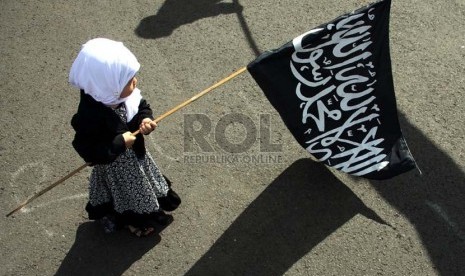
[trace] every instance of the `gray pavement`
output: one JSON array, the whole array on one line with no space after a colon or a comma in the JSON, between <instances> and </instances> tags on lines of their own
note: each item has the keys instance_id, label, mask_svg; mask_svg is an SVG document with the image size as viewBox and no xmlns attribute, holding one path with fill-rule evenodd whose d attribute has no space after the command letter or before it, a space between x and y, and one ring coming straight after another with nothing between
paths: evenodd
<instances>
[{"instance_id":1,"label":"gray pavement","mask_svg":"<svg viewBox=\"0 0 465 276\"><path fill-rule=\"evenodd\" d=\"M165 174L169 176L183 200L182 206L173 213L174 221L157 235L139 240L124 231L107 235L94 223L86 220L87 180L91 169L85 169L11 217L0 216L0 275L465 275L465 148L464 144L465 44L465 0L418 1L393 1L390 26L392 64L401 125L408 143L423 173L412 171L391 180L379 182L350 177L328 169L313 161L291 136L250 75L245 73L180 111L164 119L155 133L150 135L147 145ZM122 41L135 53L142 65L138 85L159 115L249 63L262 51L278 47L305 31L364 5L370 1L307 1L285 0L240 1L186 0L126 1L2 0L0 12L0 104L1 120L0 145L0 206L5 215L26 198L84 163L71 147L73 133L69 122L77 107L78 91L67 84L68 71L82 43L98 36ZM218 122L233 113L242 113L252 120L257 134L270 133L271 142L281 149L273 153L261 153L258 140L236 160L224 151L214 134ZM185 120L202 113L213 125L205 139L214 152L205 152L198 146L186 149ZM224 131L229 139L239 139L245 132L243 126L233 124ZM260 131L260 117L267 128Z\"/></svg>"}]
</instances>

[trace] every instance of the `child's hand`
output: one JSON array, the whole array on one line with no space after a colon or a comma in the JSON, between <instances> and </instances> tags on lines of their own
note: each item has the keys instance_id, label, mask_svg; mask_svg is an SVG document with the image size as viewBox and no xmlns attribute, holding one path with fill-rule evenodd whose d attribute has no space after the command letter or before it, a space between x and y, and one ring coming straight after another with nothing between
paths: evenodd
<instances>
[{"instance_id":1,"label":"child's hand","mask_svg":"<svg viewBox=\"0 0 465 276\"><path fill-rule=\"evenodd\" d=\"M157 124L149 118L144 118L146 119L143 119L139 127L142 134L147 135L151 133L157 126Z\"/></svg>"},{"instance_id":2,"label":"child's hand","mask_svg":"<svg viewBox=\"0 0 465 276\"><path fill-rule=\"evenodd\" d=\"M133 134L129 131L127 132L126 132L122 134L125 142L126 148L131 148L133 145L136 139L136 136L132 135Z\"/></svg>"}]
</instances>

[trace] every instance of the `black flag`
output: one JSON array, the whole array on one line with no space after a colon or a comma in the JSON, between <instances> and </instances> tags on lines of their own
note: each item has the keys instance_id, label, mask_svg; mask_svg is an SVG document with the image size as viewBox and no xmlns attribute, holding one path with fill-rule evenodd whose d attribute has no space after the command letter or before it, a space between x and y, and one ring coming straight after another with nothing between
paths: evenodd
<instances>
[{"instance_id":1,"label":"black flag","mask_svg":"<svg viewBox=\"0 0 465 276\"><path fill-rule=\"evenodd\" d=\"M390 0L383 0L342 16L326 24L320 26L294 39L278 49L266 52L248 65L247 69L264 92L269 101L280 114L284 122L301 146L323 163L346 173L371 179L387 179L415 168L415 162L407 147L399 125L392 77L389 44L389 28Z\"/></svg>"}]
</instances>

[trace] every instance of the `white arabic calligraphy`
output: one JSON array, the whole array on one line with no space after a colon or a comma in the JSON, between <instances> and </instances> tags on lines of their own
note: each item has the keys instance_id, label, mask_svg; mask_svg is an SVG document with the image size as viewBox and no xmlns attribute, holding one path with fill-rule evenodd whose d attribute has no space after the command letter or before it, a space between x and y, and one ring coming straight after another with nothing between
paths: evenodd
<instances>
[{"instance_id":1,"label":"white arabic calligraphy","mask_svg":"<svg viewBox=\"0 0 465 276\"><path fill-rule=\"evenodd\" d=\"M375 91L376 71L369 45L373 45L370 21L374 19L373 8L366 12L361 12L342 19L337 24L329 24L324 28L314 29L294 39L293 44L295 50L291 57L290 68L293 75L298 81L295 91L296 95L301 102L300 107L302 111L302 123L310 125L305 129L314 129L314 131L304 131L308 138L307 142L307 150L318 159L339 170L356 175L363 175L380 169L388 165L381 145L385 139L377 137L378 127L374 122L379 122L380 106L376 101ZM314 45L305 42L325 30L333 32L322 37L323 42Z\"/></svg>"}]
</instances>

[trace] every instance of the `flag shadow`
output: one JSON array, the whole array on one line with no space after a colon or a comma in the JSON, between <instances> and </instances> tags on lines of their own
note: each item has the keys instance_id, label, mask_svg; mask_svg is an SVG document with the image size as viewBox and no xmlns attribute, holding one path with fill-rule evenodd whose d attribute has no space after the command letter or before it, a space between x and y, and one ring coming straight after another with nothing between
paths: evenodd
<instances>
[{"instance_id":1,"label":"flag shadow","mask_svg":"<svg viewBox=\"0 0 465 276\"><path fill-rule=\"evenodd\" d=\"M309 251L357 214L361 214L382 224L388 225L361 201L358 197L323 166L308 159L302 159L295 162L271 183L232 224L201 259L188 271L186 275L282 275L296 262L306 255Z\"/></svg>"},{"instance_id":2,"label":"flag shadow","mask_svg":"<svg viewBox=\"0 0 465 276\"><path fill-rule=\"evenodd\" d=\"M193 1L189 0L166 0L155 15L143 18L135 30L136 35L143 38L150 39L155 39L171 35L174 30L183 25L188 24L200 19L204 18L217 16L223 14L240 13L243 7L236 2L232 3L225 3L220 0L197 0Z\"/></svg>"},{"instance_id":3,"label":"flag shadow","mask_svg":"<svg viewBox=\"0 0 465 276\"><path fill-rule=\"evenodd\" d=\"M403 133L415 158L423 173L420 177L419 173L408 173L390 180L382 181L372 181L372 185L384 199L406 217L415 228L435 268L439 275L465 275L465 231L465 217L464 213L465 207L465 174L458 164L432 142L419 130L406 119L404 114L399 112L400 125L403 126Z\"/></svg>"},{"instance_id":4,"label":"flag shadow","mask_svg":"<svg viewBox=\"0 0 465 276\"><path fill-rule=\"evenodd\" d=\"M101 226L94 222L85 222L78 227L75 241L59 268L55 275L59 276L76 275L122 275L131 265L142 257L147 252L157 245L161 239L159 234L163 229L148 237L139 238L132 235L127 231L122 230L109 234L105 234Z\"/></svg>"}]
</instances>

